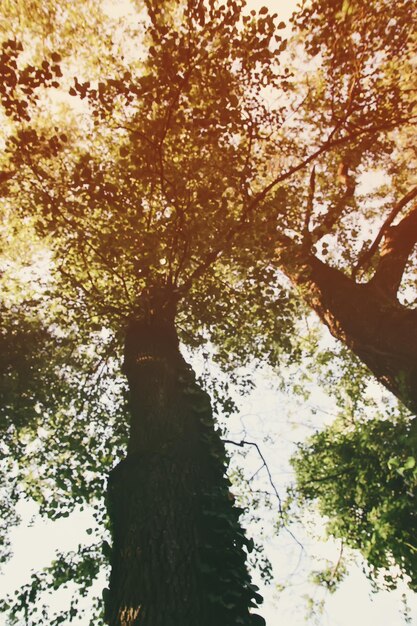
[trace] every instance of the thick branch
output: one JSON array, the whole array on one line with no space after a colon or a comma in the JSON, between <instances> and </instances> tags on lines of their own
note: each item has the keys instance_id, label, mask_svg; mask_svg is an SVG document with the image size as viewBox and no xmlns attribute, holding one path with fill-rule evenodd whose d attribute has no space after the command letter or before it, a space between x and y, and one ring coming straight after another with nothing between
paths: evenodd
<instances>
[{"instance_id":1,"label":"thick branch","mask_svg":"<svg viewBox=\"0 0 417 626\"><path fill-rule=\"evenodd\" d=\"M402 209L417 196L417 185L409 192L395 205L383 224L373 243L359 258L353 273L355 276L360 268L366 269L369 263L376 252L386 232L391 225L393 221Z\"/></svg>"},{"instance_id":2,"label":"thick branch","mask_svg":"<svg viewBox=\"0 0 417 626\"><path fill-rule=\"evenodd\" d=\"M409 214L400 221L398 225L385 229L385 234L379 262L375 274L369 283L383 290L386 294L392 297L396 297L407 262L417 241L417 205L415 205Z\"/></svg>"},{"instance_id":3,"label":"thick branch","mask_svg":"<svg viewBox=\"0 0 417 626\"><path fill-rule=\"evenodd\" d=\"M311 254L307 254L300 246L292 244L291 248L279 253L277 261L280 268L300 290L303 298L326 325L334 337L340 340L359 357L381 383L414 413L417 413L417 311L407 309L373 283L359 284L335 268L330 267ZM417 217L413 217L416 221L415 234L417 230Z\"/></svg>"},{"instance_id":4,"label":"thick branch","mask_svg":"<svg viewBox=\"0 0 417 626\"><path fill-rule=\"evenodd\" d=\"M0 184L9 180L16 174L16 171L9 170L9 171L3 170L5 171L0 171Z\"/></svg>"}]
</instances>

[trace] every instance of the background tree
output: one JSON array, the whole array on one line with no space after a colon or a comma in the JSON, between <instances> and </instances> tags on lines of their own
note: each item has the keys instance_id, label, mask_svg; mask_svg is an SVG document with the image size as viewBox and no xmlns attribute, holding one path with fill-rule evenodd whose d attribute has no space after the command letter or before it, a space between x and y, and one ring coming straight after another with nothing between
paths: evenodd
<instances>
[{"instance_id":1,"label":"background tree","mask_svg":"<svg viewBox=\"0 0 417 626\"><path fill-rule=\"evenodd\" d=\"M416 548L414 544L416 479L415 438L406 419L394 421L377 419L357 420L354 427L349 428L344 420L340 419L323 431L314 435L306 444L301 446L293 461L297 478L296 499L302 504L313 501L318 501L320 513L329 519L327 530L334 537L343 539L345 545L361 551L369 569L370 578L376 580L383 578L385 586L393 590L401 578L405 579L411 589L415 590L416 568ZM393 563L398 566L397 572L393 572Z\"/></svg>"},{"instance_id":2,"label":"background tree","mask_svg":"<svg viewBox=\"0 0 417 626\"><path fill-rule=\"evenodd\" d=\"M400 399L411 411L415 412L416 317L413 308L414 294L410 292L414 246L416 241L416 163L412 140L416 125L415 73L415 25L411 18L412 4L406 0L393 7L383 2L373 2L366 7L353 0L341 3L325 0L305 4L292 20L299 30L309 64L304 87L305 100L297 115L306 135L306 143L299 142L299 147L317 144L326 133L329 145L315 160L309 172L304 170L305 190L298 204L304 207L287 226L293 229L278 236L278 265L290 278L335 337L348 346L369 368L376 378Z\"/></svg>"},{"instance_id":3,"label":"background tree","mask_svg":"<svg viewBox=\"0 0 417 626\"><path fill-rule=\"evenodd\" d=\"M278 264L334 336L354 352L384 386L415 415L416 315L415 311L416 173L415 151L412 145L416 121L415 76L415 24L409 18L412 7L409 2L401 2L394 8L378 1L365 8L356 2L326 2L307 3L292 20L305 35L303 41L312 72L306 78L305 95L309 105L301 108L300 114L308 139L327 129L328 136L341 143L318 158L305 176L304 209L286 232L279 235ZM416 453L415 420L402 411L394 418L388 408L372 421L366 404L350 415L346 404L339 404L340 417L334 425L311 439L294 459L300 502L317 501L321 512L329 516L328 532L361 550L371 568L371 576L377 579L380 571L394 563L414 588L415 547L404 534L414 531L413 502L415 488L414 463ZM336 368L332 384L337 384L343 374ZM392 574L388 572L386 580L390 586L396 586ZM365 390L355 389L356 398Z\"/></svg>"}]
</instances>

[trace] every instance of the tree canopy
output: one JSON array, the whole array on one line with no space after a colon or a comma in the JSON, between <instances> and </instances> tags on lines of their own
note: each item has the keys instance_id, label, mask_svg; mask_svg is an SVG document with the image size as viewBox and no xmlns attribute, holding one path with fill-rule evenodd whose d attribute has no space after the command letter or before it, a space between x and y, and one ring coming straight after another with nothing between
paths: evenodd
<instances>
[{"instance_id":1,"label":"tree canopy","mask_svg":"<svg viewBox=\"0 0 417 626\"><path fill-rule=\"evenodd\" d=\"M411 588L415 590L416 562L416 551L414 543L415 513L414 501L416 488L415 453L416 443L407 421L393 422L386 420L362 420L349 429L339 422L317 434L307 444L302 446L294 461L297 478L297 497L305 501L318 499L321 514L329 518L328 531L332 536L344 539L347 545L361 551L375 579L381 571L389 588L395 588L400 576L406 577ZM392 569L393 564L399 565L399 573L393 574Z\"/></svg>"}]
</instances>

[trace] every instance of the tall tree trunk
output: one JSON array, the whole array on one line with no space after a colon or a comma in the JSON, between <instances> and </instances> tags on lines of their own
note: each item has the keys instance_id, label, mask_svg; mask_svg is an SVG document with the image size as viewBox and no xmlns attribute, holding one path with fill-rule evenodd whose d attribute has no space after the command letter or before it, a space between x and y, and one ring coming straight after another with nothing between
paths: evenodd
<instances>
[{"instance_id":1,"label":"tall tree trunk","mask_svg":"<svg viewBox=\"0 0 417 626\"><path fill-rule=\"evenodd\" d=\"M294 246L289 266L280 265L292 282L299 287L305 300L327 326L334 337L340 340L348 347L366 364L377 379L414 413L417 414L417 311L408 309L400 304L395 296L385 290L375 281L364 284L357 283L340 271L324 263L311 254L307 254Z\"/></svg>"},{"instance_id":2,"label":"tall tree trunk","mask_svg":"<svg viewBox=\"0 0 417 626\"><path fill-rule=\"evenodd\" d=\"M227 626L264 624L264 619L249 613L249 608L261 600L252 586L246 566L244 546L247 542L238 521L240 510L233 507L229 491L229 481L224 475L226 464L225 450L212 416L209 396L198 386L193 372L181 356L173 319L153 314L146 319L133 320L127 330L124 367L130 389L131 428L127 456L111 472L108 489L109 512L113 538L110 585L106 603L106 621L111 626Z\"/></svg>"}]
</instances>

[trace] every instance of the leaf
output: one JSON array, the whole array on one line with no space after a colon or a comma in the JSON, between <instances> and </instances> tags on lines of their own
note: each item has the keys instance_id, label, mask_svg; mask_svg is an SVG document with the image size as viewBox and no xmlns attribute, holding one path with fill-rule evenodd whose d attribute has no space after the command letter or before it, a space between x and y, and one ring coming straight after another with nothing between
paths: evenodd
<instances>
[{"instance_id":1,"label":"leaf","mask_svg":"<svg viewBox=\"0 0 417 626\"><path fill-rule=\"evenodd\" d=\"M415 467L416 465L416 461L415 457L411 456L408 456L403 466L404 469L411 469Z\"/></svg>"}]
</instances>

